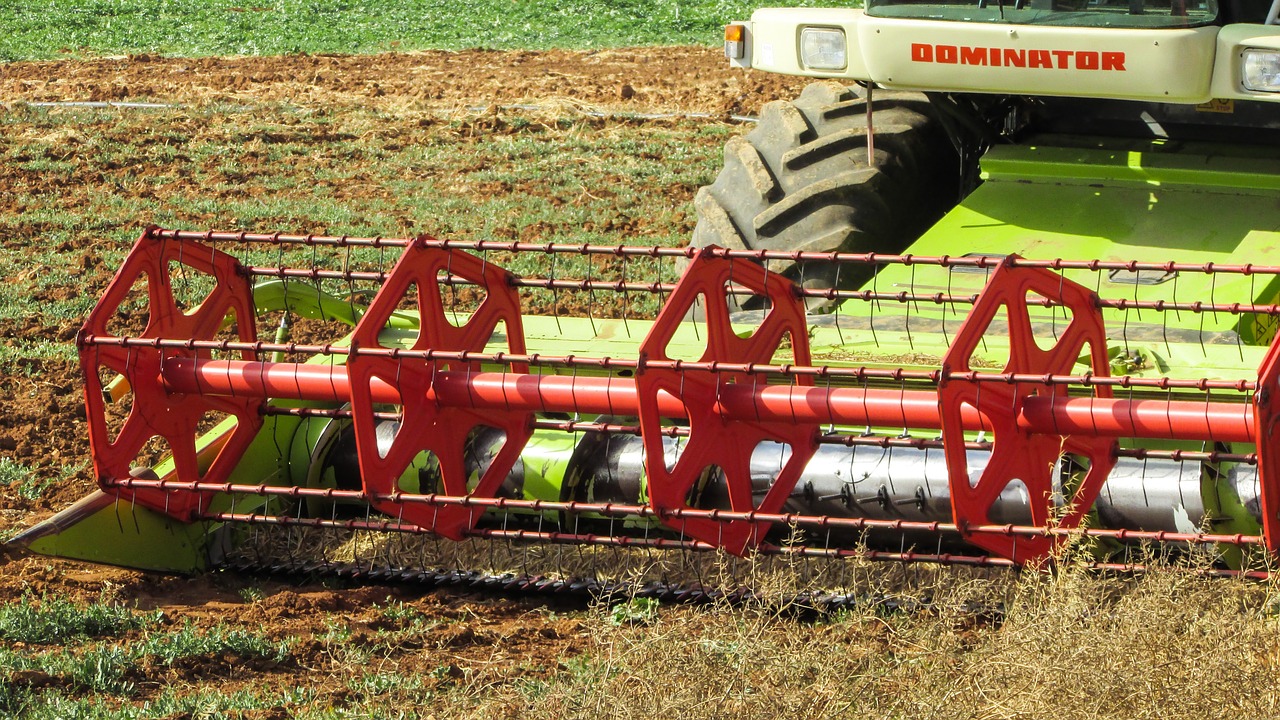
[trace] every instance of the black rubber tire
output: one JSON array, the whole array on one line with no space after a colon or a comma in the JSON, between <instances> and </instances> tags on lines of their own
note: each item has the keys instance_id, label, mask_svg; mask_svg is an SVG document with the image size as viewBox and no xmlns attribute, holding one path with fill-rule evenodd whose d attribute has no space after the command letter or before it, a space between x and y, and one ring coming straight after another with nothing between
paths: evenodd
<instances>
[{"instance_id":1,"label":"black rubber tire","mask_svg":"<svg viewBox=\"0 0 1280 720\"><path fill-rule=\"evenodd\" d=\"M956 203L959 192L958 156L924 94L880 91L873 93L874 163L869 165L866 149L867 122L866 101L853 90L828 81L809 85L795 101L774 101L765 105L755 129L726 143L724 167L712 185L701 188L694 199L698 220L691 243L695 247L714 245L730 248L794 251L899 252ZM854 287L869 277L869 269L847 265L838 270L831 263L795 263L773 260L768 267L809 288ZM829 304L811 297L811 310Z\"/></svg>"}]
</instances>

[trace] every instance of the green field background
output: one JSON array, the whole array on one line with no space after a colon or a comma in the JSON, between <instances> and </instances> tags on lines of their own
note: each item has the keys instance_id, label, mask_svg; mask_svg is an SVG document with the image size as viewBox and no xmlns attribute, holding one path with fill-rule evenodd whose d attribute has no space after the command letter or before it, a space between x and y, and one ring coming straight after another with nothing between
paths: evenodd
<instances>
[{"instance_id":1,"label":"green field background","mask_svg":"<svg viewBox=\"0 0 1280 720\"><path fill-rule=\"evenodd\" d=\"M759 0L377 0L326 2L307 0L8 0L0 5L0 61L31 60L121 54L153 53L187 56L222 55L273 55L295 53L367 53L397 50L488 48L500 49L595 48L646 45L714 45L720 42L720 28L726 20L746 17L756 7L780 4ZM788 0L787 6L848 5L852 0Z\"/></svg>"}]
</instances>

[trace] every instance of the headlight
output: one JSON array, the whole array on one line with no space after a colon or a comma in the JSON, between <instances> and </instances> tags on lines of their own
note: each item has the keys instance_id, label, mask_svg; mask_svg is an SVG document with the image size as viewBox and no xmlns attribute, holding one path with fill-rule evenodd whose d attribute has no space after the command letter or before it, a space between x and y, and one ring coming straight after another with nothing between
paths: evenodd
<instances>
[{"instance_id":1,"label":"headlight","mask_svg":"<svg viewBox=\"0 0 1280 720\"><path fill-rule=\"evenodd\" d=\"M800 46L802 63L807 69L822 70L842 70L847 66L846 51L846 42L844 30L836 28L810 28L801 30Z\"/></svg>"},{"instance_id":2,"label":"headlight","mask_svg":"<svg viewBox=\"0 0 1280 720\"><path fill-rule=\"evenodd\" d=\"M1242 84L1246 90L1262 92L1280 92L1280 50L1247 49L1242 52Z\"/></svg>"}]
</instances>

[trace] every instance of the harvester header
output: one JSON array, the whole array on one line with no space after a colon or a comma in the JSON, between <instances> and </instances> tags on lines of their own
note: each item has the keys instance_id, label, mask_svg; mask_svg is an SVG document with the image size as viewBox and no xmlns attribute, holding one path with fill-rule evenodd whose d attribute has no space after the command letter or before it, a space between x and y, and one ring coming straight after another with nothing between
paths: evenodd
<instances>
[{"instance_id":1,"label":"harvester header","mask_svg":"<svg viewBox=\"0 0 1280 720\"><path fill-rule=\"evenodd\" d=\"M1280 267L981 256L932 256L661 248L175 231L149 228L142 234L78 336L99 498L74 509L79 525L58 517L13 541L38 550L168 569L196 569L238 543L243 526L386 531L459 540L476 537L527 542L1003 565L1044 564L1071 538L1089 541L1100 567L1136 568L1131 552L1142 542L1214 549L1220 573L1246 571L1280 549L1280 458L1275 458L1280 351L1273 343L1249 378L1178 378L1145 372L1113 373L1134 312L1147 325L1173 311L1212 316L1280 315L1275 305L1101 297L1096 278L1115 271L1273 278ZM815 261L909 272L913 284L885 291L806 288L769 269L772 261ZM941 355L906 355L846 344L842 335L878 319L885 339L912 342L912 326L941 328L947 339ZM805 315L810 294L846 300L846 309L824 317ZM560 316L565 303L587 303L585 317ZM1124 314L1119 335L1104 314ZM153 549L166 536L183 550ZM503 267L543 268L525 277ZM584 276L556 276L568 264Z\"/></svg>"}]
</instances>

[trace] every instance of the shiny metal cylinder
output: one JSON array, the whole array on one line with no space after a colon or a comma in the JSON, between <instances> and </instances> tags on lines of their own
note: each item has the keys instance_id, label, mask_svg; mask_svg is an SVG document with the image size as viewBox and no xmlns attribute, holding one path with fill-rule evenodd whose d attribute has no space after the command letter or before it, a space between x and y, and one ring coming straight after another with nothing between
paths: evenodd
<instances>
[{"instance_id":1,"label":"shiny metal cylinder","mask_svg":"<svg viewBox=\"0 0 1280 720\"><path fill-rule=\"evenodd\" d=\"M1138 530L1194 533L1206 528L1206 512L1202 489L1204 468L1200 461L1149 460L1121 457L1116 464L1102 488L1095 506L1101 526L1107 528L1125 528Z\"/></svg>"}]
</instances>

